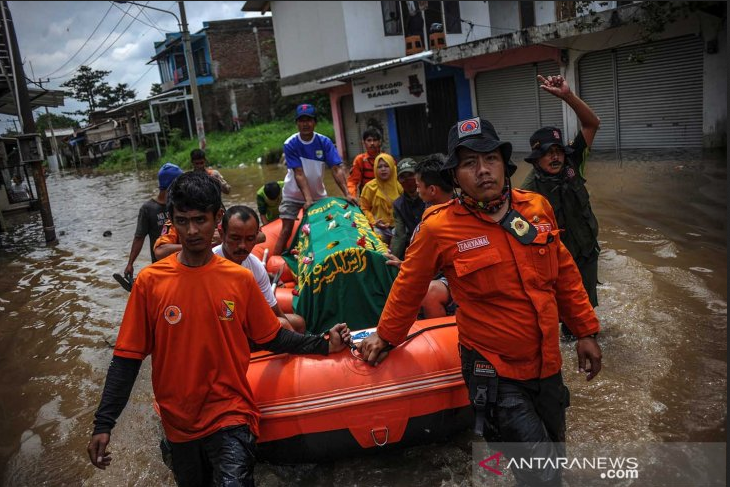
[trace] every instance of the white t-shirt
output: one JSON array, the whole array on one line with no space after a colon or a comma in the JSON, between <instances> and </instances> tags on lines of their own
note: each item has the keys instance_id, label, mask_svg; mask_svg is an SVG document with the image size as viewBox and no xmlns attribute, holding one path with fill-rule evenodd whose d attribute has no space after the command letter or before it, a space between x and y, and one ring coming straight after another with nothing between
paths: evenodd
<instances>
[{"instance_id":1,"label":"white t-shirt","mask_svg":"<svg viewBox=\"0 0 730 487\"><path fill-rule=\"evenodd\" d=\"M240 264L251 271L261 291L270 307L274 307L278 303L270 283L270 279L266 270L262 262L255 256L253 254L249 254L247 258ZM213 253L225 258L221 244L212 249Z\"/></svg>"},{"instance_id":2,"label":"white t-shirt","mask_svg":"<svg viewBox=\"0 0 730 487\"><path fill-rule=\"evenodd\" d=\"M305 199L295 179L294 168L302 168L308 183L313 201L317 201L327 196L327 192L324 184L323 173L325 165L330 168L343 163L332 142L328 137L315 132L313 138L307 142L302 141L298 133L293 134L284 142L284 154L288 170L284 180L283 195L283 200L292 201L303 203Z\"/></svg>"}]
</instances>

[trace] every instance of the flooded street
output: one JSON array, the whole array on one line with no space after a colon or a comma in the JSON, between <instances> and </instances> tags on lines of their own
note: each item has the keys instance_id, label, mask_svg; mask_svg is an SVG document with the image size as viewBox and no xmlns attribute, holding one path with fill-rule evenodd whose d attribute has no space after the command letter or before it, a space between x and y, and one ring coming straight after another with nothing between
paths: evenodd
<instances>
[{"instance_id":1,"label":"flooded street","mask_svg":"<svg viewBox=\"0 0 730 487\"><path fill-rule=\"evenodd\" d=\"M579 373L573 344L562 344L563 373L572 395L568 416L569 442L621 443L641 441L725 442L726 432L727 386L727 227L726 160L724 155L694 153L624 155L620 163L613 154L595 154L588 163L587 184L600 227L599 308L604 363L602 373L589 384ZM39 214L8 217L11 231L0 236L0 466L2 486L59 485L174 485L171 474L162 462L158 446L162 431L152 407L149 360L145 361L128 404L111 436L112 465L104 472L91 467L85 451L116 335L128 295L112 278L112 272L122 272L128 257L139 207L157 188L155 171L124 175L52 174L47 181L59 244L51 247L44 245ZM257 465L257 485L357 486L471 486L471 434L467 432L442 444L422 446L325 465L279 466ZM220 170L233 189L223 203L255 205L255 190L266 181L284 178L282 167L256 166ZM135 273L150 262L147 242L135 264ZM512 182L519 184L528 170L524 162ZM328 171L329 194L340 195Z\"/></svg>"}]
</instances>

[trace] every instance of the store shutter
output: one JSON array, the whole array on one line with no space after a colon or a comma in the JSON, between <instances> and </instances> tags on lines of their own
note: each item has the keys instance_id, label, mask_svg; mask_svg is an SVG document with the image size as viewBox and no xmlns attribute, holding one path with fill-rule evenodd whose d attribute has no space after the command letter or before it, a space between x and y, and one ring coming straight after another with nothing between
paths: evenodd
<instances>
[{"instance_id":1,"label":"store shutter","mask_svg":"<svg viewBox=\"0 0 730 487\"><path fill-rule=\"evenodd\" d=\"M550 75L559 74L559 68L555 62L544 62L537 64L530 64L479 73L476 77L475 86L479 116L488 120L494 125L500 138L512 142L516 152L527 152L529 148L529 138L540 126L553 125L562 128L563 124L561 102L547 93L540 93L539 84L536 77L538 73Z\"/></svg>"},{"instance_id":2,"label":"store shutter","mask_svg":"<svg viewBox=\"0 0 730 487\"><path fill-rule=\"evenodd\" d=\"M538 128L545 126L552 126L557 127L563 130L563 117L562 100L539 88L539 83L535 75L534 81L538 91L540 112L539 115L540 119ZM537 64L537 73L546 77L552 75L559 75L560 71L559 66L553 61L545 61ZM571 138L573 134L566 134L566 138Z\"/></svg>"},{"instance_id":3,"label":"store shutter","mask_svg":"<svg viewBox=\"0 0 730 487\"><path fill-rule=\"evenodd\" d=\"M602 122L593 143L592 148L600 150L615 150L617 144L616 135L616 108L613 53L609 51L601 51L587 54L581 58L578 64L579 72L579 95L595 112Z\"/></svg>"},{"instance_id":4,"label":"store shutter","mask_svg":"<svg viewBox=\"0 0 730 487\"><path fill-rule=\"evenodd\" d=\"M698 148L702 146L703 84L703 42L698 36L689 36L648 44L639 48L626 47L617 50L618 103L620 118L620 141L622 149L666 148ZM637 51L644 54L641 63L629 61L629 55Z\"/></svg>"}]
</instances>

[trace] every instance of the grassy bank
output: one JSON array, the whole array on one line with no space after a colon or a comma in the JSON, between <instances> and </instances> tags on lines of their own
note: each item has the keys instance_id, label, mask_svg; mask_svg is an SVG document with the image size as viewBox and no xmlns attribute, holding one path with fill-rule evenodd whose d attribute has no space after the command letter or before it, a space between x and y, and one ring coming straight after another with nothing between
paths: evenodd
<instances>
[{"instance_id":1,"label":"grassy bank","mask_svg":"<svg viewBox=\"0 0 730 487\"><path fill-rule=\"evenodd\" d=\"M206 134L206 155L213 167L236 167L242 164L256 164L259 157L265 159L269 157L278 160L285 140L296 131L296 125L290 120L278 120L246 127L237 132L213 132ZM172 162L186 170L191 168L189 155L192 150L198 147L197 139L190 140L180 137L179 133L171 135L167 149L161 146L163 153L163 157L147 166L143 150L137 150L137 168L158 168L165 162ZM98 169L107 172L128 171L135 170L134 154L129 147L115 151L108 156ZM334 132L332 123L326 120L320 120L317 125L316 130L334 140Z\"/></svg>"}]
</instances>

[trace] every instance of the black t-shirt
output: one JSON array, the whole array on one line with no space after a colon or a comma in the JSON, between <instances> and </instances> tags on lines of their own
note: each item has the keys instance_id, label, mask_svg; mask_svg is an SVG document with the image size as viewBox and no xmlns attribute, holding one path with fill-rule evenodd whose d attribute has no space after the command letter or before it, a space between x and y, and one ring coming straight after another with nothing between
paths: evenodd
<instances>
[{"instance_id":1,"label":"black t-shirt","mask_svg":"<svg viewBox=\"0 0 730 487\"><path fill-rule=\"evenodd\" d=\"M135 234L136 237L143 237L148 236L151 256L151 260L153 263L157 260L154 254L154 243L160 236L162 228L166 219L168 218L165 205L158 203L155 199L150 199L140 207Z\"/></svg>"}]
</instances>

